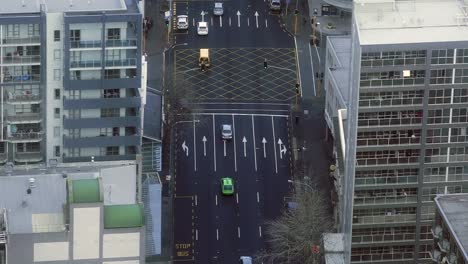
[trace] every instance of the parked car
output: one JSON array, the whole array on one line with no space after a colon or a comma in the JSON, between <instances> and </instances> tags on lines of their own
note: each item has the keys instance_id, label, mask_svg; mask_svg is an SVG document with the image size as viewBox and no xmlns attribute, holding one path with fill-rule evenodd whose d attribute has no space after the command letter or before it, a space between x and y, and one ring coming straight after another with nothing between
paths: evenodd
<instances>
[{"instance_id":1,"label":"parked car","mask_svg":"<svg viewBox=\"0 0 468 264\"><path fill-rule=\"evenodd\" d=\"M200 35L208 35L208 23L206 22L198 22L197 29L197 34Z\"/></svg>"},{"instance_id":2,"label":"parked car","mask_svg":"<svg viewBox=\"0 0 468 264\"><path fill-rule=\"evenodd\" d=\"M222 16L224 12L223 5L223 3L219 2L215 2L214 5L213 14L217 16Z\"/></svg>"},{"instance_id":3,"label":"parked car","mask_svg":"<svg viewBox=\"0 0 468 264\"><path fill-rule=\"evenodd\" d=\"M177 29L181 30L185 30L188 29L189 24L188 20L188 16L186 15L181 15L177 16Z\"/></svg>"},{"instance_id":4,"label":"parked car","mask_svg":"<svg viewBox=\"0 0 468 264\"><path fill-rule=\"evenodd\" d=\"M281 1L279 0L270 0L270 9L275 11L279 11L281 8Z\"/></svg>"},{"instance_id":5,"label":"parked car","mask_svg":"<svg viewBox=\"0 0 468 264\"><path fill-rule=\"evenodd\" d=\"M228 124L223 124L221 127L221 135L222 139L228 139L226 140L232 139L233 134L232 131L232 126Z\"/></svg>"}]
</instances>

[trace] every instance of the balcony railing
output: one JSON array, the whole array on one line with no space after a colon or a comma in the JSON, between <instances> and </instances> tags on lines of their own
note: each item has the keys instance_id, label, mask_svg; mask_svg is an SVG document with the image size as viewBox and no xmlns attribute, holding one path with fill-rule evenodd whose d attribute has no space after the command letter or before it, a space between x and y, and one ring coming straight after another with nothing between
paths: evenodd
<instances>
[{"instance_id":1,"label":"balcony railing","mask_svg":"<svg viewBox=\"0 0 468 264\"><path fill-rule=\"evenodd\" d=\"M385 146L409 144L419 144L420 142L420 137L418 136L416 137L398 137L376 138L358 138L357 141L357 146Z\"/></svg>"},{"instance_id":2,"label":"balcony railing","mask_svg":"<svg viewBox=\"0 0 468 264\"><path fill-rule=\"evenodd\" d=\"M38 141L42 140L43 134L42 132L18 132L16 133L12 133L11 135L7 136L8 139L12 141L19 141L23 142L28 141Z\"/></svg>"},{"instance_id":3,"label":"balcony railing","mask_svg":"<svg viewBox=\"0 0 468 264\"><path fill-rule=\"evenodd\" d=\"M358 185L377 185L396 184L404 184L417 183L418 177L416 176L402 176L398 177L394 176L396 177L385 177L359 178L355 178L355 184Z\"/></svg>"},{"instance_id":4,"label":"balcony railing","mask_svg":"<svg viewBox=\"0 0 468 264\"><path fill-rule=\"evenodd\" d=\"M42 119L41 113L22 113L24 114L20 114L8 115L6 119L7 119L8 122L13 123L31 123L40 122Z\"/></svg>"},{"instance_id":5,"label":"balcony railing","mask_svg":"<svg viewBox=\"0 0 468 264\"><path fill-rule=\"evenodd\" d=\"M416 237L414 233L398 233L394 234L388 234L366 235L353 235L352 238L352 242L353 244L366 243L378 243L382 242L401 241L409 241L413 240L414 241Z\"/></svg>"},{"instance_id":6,"label":"balcony railing","mask_svg":"<svg viewBox=\"0 0 468 264\"><path fill-rule=\"evenodd\" d=\"M415 195L407 195L409 196L393 197L357 197L355 196L354 200L354 204L357 205L369 205L388 204L394 204L409 203L413 203L417 202L417 196Z\"/></svg>"},{"instance_id":7,"label":"balcony railing","mask_svg":"<svg viewBox=\"0 0 468 264\"><path fill-rule=\"evenodd\" d=\"M358 126L360 127L381 126L392 126L413 125L420 125L422 122L422 117L401 117L403 118L398 118L386 119L382 118L364 119L358 120Z\"/></svg>"},{"instance_id":8,"label":"balcony railing","mask_svg":"<svg viewBox=\"0 0 468 264\"><path fill-rule=\"evenodd\" d=\"M73 49L82 48L99 48L102 46L102 42L100 40L97 40L93 41L70 41L70 48L75 48Z\"/></svg>"},{"instance_id":9,"label":"balcony railing","mask_svg":"<svg viewBox=\"0 0 468 264\"><path fill-rule=\"evenodd\" d=\"M23 64L40 63L41 56L39 55L27 55L23 56L4 56L3 59L3 64Z\"/></svg>"},{"instance_id":10,"label":"balcony railing","mask_svg":"<svg viewBox=\"0 0 468 264\"><path fill-rule=\"evenodd\" d=\"M388 165L392 165L392 164L396 165L418 163L419 161L419 157L393 157L391 158L365 158L357 159L356 162L357 166L371 166Z\"/></svg>"},{"instance_id":11,"label":"balcony railing","mask_svg":"<svg viewBox=\"0 0 468 264\"><path fill-rule=\"evenodd\" d=\"M127 58L129 59L117 60L106 60L105 65L107 67L121 67L132 66L136 66L137 61L136 58Z\"/></svg>"},{"instance_id":12,"label":"balcony railing","mask_svg":"<svg viewBox=\"0 0 468 264\"><path fill-rule=\"evenodd\" d=\"M353 225L374 224L398 223L412 222L416 221L416 215L412 214L396 214L392 215L388 215L368 216L353 216Z\"/></svg>"},{"instance_id":13,"label":"balcony railing","mask_svg":"<svg viewBox=\"0 0 468 264\"><path fill-rule=\"evenodd\" d=\"M7 93L6 97L8 102L15 103L23 102L40 101L41 99L41 97L37 94L28 93L24 94L14 93Z\"/></svg>"},{"instance_id":14,"label":"balcony railing","mask_svg":"<svg viewBox=\"0 0 468 264\"><path fill-rule=\"evenodd\" d=\"M31 37L7 38L2 39L2 43L5 44L28 44L35 43L40 44L40 36L29 36Z\"/></svg>"},{"instance_id":15,"label":"balcony railing","mask_svg":"<svg viewBox=\"0 0 468 264\"><path fill-rule=\"evenodd\" d=\"M136 47L137 45L137 40L135 39L128 39L126 40L106 40L106 47L110 48L111 47Z\"/></svg>"},{"instance_id":16,"label":"balcony railing","mask_svg":"<svg viewBox=\"0 0 468 264\"><path fill-rule=\"evenodd\" d=\"M6 74L4 77L3 81L6 83L21 83L36 82L40 81L41 77L40 74L30 74L16 75L12 75Z\"/></svg>"},{"instance_id":17,"label":"balcony railing","mask_svg":"<svg viewBox=\"0 0 468 264\"><path fill-rule=\"evenodd\" d=\"M20 162L38 162L42 160L43 159L43 155L38 151L36 152L16 152L15 155L15 161Z\"/></svg>"},{"instance_id":18,"label":"balcony railing","mask_svg":"<svg viewBox=\"0 0 468 264\"><path fill-rule=\"evenodd\" d=\"M102 64L100 60L94 60L90 61L71 61L70 64L70 68L99 68L103 65Z\"/></svg>"},{"instance_id":19,"label":"balcony railing","mask_svg":"<svg viewBox=\"0 0 468 264\"><path fill-rule=\"evenodd\" d=\"M394 98L392 99L365 99L359 100L359 107L365 107L369 108L373 107L392 106L396 106L394 107L401 106L418 106L422 105L422 99L424 98Z\"/></svg>"}]
</instances>

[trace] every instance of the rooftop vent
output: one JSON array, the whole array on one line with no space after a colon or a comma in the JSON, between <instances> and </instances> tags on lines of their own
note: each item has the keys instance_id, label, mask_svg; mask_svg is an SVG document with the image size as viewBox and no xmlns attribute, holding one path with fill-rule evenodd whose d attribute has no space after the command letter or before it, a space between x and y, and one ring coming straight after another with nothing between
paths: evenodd
<instances>
[{"instance_id":1,"label":"rooftop vent","mask_svg":"<svg viewBox=\"0 0 468 264\"><path fill-rule=\"evenodd\" d=\"M26 6L25 1L26 0L21 0L21 4L23 8L24 7Z\"/></svg>"},{"instance_id":2,"label":"rooftop vent","mask_svg":"<svg viewBox=\"0 0 468 264\"><path fill-rule=\"evenodd\" d=\"M36 187L35 182L35 178L31 178L33 177L29 178L29 188L32 189Z\"/></svg>"},{"instance_id":3,"label":"rooftop vent","mask_svg":"<svg viewBox=\"0 0 468 264\"><path fill-rule=\"evenodd\" d=\"M73 0L70 0L69 3L70 7L73 7Z\"/></svg>"}]
</instances>

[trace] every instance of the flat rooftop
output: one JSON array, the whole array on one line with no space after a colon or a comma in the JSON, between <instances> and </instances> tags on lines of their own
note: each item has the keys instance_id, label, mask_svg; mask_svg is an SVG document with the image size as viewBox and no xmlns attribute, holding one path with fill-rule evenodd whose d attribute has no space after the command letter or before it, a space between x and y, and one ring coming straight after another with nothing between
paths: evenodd
<instances>
[{"instance_id":1,"label":"flat rooftop","mask_svg":"<svg viewBox=\"0 0 468 264\"><path fill-rule=\"evenodd\" d=\"M459 246L465 259L468 259L467 250L468 252L468 194L452 194L450 195L440 195L435 198L436 204L444 220L451 231L455 240Z\"/></svg>"},{"instance_id":2,"label":"flat rooftop","mask_svg":"<svg viewBox=\"0 0 468 264\"><path fill-rule=\"evenodd\" d=\"M409 43L414 44L419 43L468 41L468 0L354 0L354 7L355 21L358 27L360 41L361 45L398 44Z\"/></svg>"},{"instance_id":3,"label":"flat rooftop","mask_svg":"<svg viewBox=\"0 0 468 264\"><path fill-rule=\"evenodd\" d=\"M123 11L127 10L127 6L124 0L13 0L11 1L2 1L0 8L0 14L17 14L40 13L40 5L44 5L45 11L49 13L78 12L91 12L114 11Z\"/></svg>"}]
</instances>

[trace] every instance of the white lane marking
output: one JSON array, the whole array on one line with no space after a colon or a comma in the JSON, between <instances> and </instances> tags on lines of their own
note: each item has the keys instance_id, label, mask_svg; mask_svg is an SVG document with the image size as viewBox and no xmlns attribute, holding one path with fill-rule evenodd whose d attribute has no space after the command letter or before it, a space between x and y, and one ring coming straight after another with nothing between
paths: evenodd
<instances>
[{"instance_id":1,"label":"white lane marking","mask_svg":"<svg viewBox=\"0 0 468 264\"><path fill-rule=\"evenodd\" d=\"M229 26L231 26L231 17L229 17Z\"/></svg>"},{"instance_id":2,"label":"white lane marking","mask_svg":"<svg viewBox=\"0 0 468 264\"><path fill-rule=\"evenodd\" d=\"M216 231L216 239L219 240L219 232L217 228Z\"/></svg>"},{"instance_id":3,"label":"white lane marking","mask_svg":"<svg viewBox=\"0 0 468 264\"><path fill-rule=\"evenodd\" d=\"M196 229L195 236L196 241L198 241L198 229Z\"/></svg>"},{"instance_id":4,"label":"white lane marking","mask_svg":"<svg viewBox=\"0 0 468 264\"><path fill-rule=\"evenodd\" d=\"M206 156L206 144L207 140L206 136L203 136L202 141L203 142L204 156Z\"/></svg>"},{"instance_id":5,"label":"white lane marking","mask_svg":"<svg viewBox=\"0 0 468 264\"><path fill-rule=\"evenodd\" d=\"M249 16L247 19L247 25L249 26L250 25L249 20Z\"/></svg>"},{"instance_id":6,"label":"white lane marking","mask_svg":"<svg viewBox=\"0 0 468 264\"><path fill-rule=\"evenodd\" d=\"M236 228L238 229L238 236L240 239L240 227Z\"/></svg>"},{"instance_id":7,"label":"white lane marking","mask_svg":"<svg viewBox=\"0 0 468 264\"><path fill-rule=\"evenodd\" d=\"M260 198L258 190L256 194L257 196L257 203L261 202L260 201Z\"/></svg>"},{"instance_id":8,"label":"white lane marking","mask_svg":"<svg viewBox=\"0 0 468 264\"><path fill-rule=\"evenodd\" d=\"M197 170L197 155L196 150L197 152L196 147L196 129L195 125L196 123L194 119L193 121L193 135L194 151L194 168L196 172Z\"/></svg>"},{"instance_id":9,"label":"white lane marking","mask_svg":"<svg viewBox=\"0 0 468 264\"><path fill-rule=\"evenodd\" d=\"M238 193L236 193L236 199L237 205L239 202L239 200Z\"/></svg>"},{"instance_id":10,"label":"white lane marking","mask_svg":"<svg viewBox=\"0 0 468 264\"><path fill-rule=\"evenodd\" d=\"M195 194L195 206L199 205L198 204L197 194L196 196Z\"/></svg>"},{"instance_id":11,"label":"white lane marking","mask_svg":"<svg viewBox=\"0 0 468 264\"><path fill-rule=\"evenodd\" d=\"M317 57L320 64L320 57L317 46L315 44L315 48L317 55ZM309 46L310 48L310 45Z\"/></svg>"},{"instance_id":12,"label":"white lane marking","mask_svg":"<svg viewBox=\"0 0 468 264\"><path fill-rule=\"evenodd\" d=\"M246 154L246 146L247 140L245 136L244 136L242 140L242 141L244 148L244 157L248 156Z\"/></svg>"},{"instance_id":13,"label":"white lane marking","mask_svg":"<svg viewBox=\"0 0 468 264\"><path fill-rule=\"evenodd\" d=\"M276 141L274 125L274 118L272 115L271 119L272 123L273 141L274 150L275 164L275 170L277 174L278 172L277 159L276 146L275 141Z\"/></svg>"},{"instance_id":14,"label":"white lane marking","mask_svg":"<svg viewBox=\"0 0 468 264\"><path fill-rule=\"evenodd\" d=\"M224 156L225 158L227 154L226 151L226 140L223 140L224 144Z\"/></svg>"},{"instance_id":15,"label":"white lane marking","mask_svg":"<svg viewBox=\"0 0 468 264\"><path fill-rule=\"evenodd\" d=\"M256 20L256 28L260 27L259 26L258 21L258 17L259 15L257 11L256 11L254 15Z\"/></svg>"},{"instance_id":16,"label":"white lane marking","mask_svg":"<svg viewBox=\"0 0 468 264\"><path fill-rule=\"evenodd\" d=\"M280 137L278 140L279 149L280 159L284 158L283 157L283 151L286 153L286 147L283 149L283 143Z\"/></svg>"},{"instance_id":17,"label":"white lane marking","mask_svg":"<svg viewBox=\"0 0 468 264\"><path fill-rule=\"evenodd\" d=\"M296 37L294 37L295 46L296 52L295 51L296 55L297 67L298 67L297 72L298 70L298 79L300 80L297 80L299 83L300 94L302 98L302 92L301 77L300 64L299 57L298 53L299 53L297 45Z\"/></svg>"},{"instance_id":18,"label":"white lane marking","mask_svg":"<svg viewBox=\"0 0 468 264\"><path fill-rule=\"evenodd\" d=\"M259 233L259 237L262 237L262 227L260 226L258 227Z\"/></svg>"},{"instance_id":19,"label":"white lane marking","mask_svg":"<svg viewBox=\"0 0 468 264\"><path fill-rule=\"evenodd\" d=\"M195 28L195 19L193 17L193 25Z\"/></svg>"},{"instance_id":20,"label":"white lane marking","mask_svg":"<svg viewBox=\"0 0 468 264\"><path fill-rule=\"evenodd\" d=\"M189 156L189 150L188 146L187 146L185 141L183 141L182 146L183 151L186 153L186 156Z\"/></svg>"},{"instance_id":21,"label":"white lane marking","mask_svg":"<svg viewBox=\"0 0 468 264\"><path fill-rule=\"evenodd\" d=\"M215 196L215 201L216 207L218 204L218 198L216 194Z\"/></svg>"},{"instance_id":22,"label":"white lane marking","mask_svg":"<svg viewBox=\"0 0 468 264\"><path fill-rule=\"evenodd\" d=\"M236 132L235 127L234 114L232 114L232 123L233 129L234 149L234 158L235 172L237 172L237 164L236 147Z\"/></svg>"},{"instance_id":23,"label":"white lane marking","mask_svg":"<svg viewBox=\"0 0 468 264\"><path fill-rule=\"evenodd\" d=\"M222 27L222 16L219 17L220 27Z\"/></svg>"},{"instance_id":24,"label":"white lane marking","mask_svg":"<svg viewBox=\"0 0 468 264\"><path fill-rule=\"evenodd\" d=\"M240 17L241 13L238 11L237 10L237 14L236 14L238 18L238 27L240 27Z\"/></svg>"},{"instance_id":25,"label":"white lane marking","mask_svg":"<svg viewBox=\"0 0 468 264\"><path fill-rule=\"evenodd\" d=\"M265 25L267 29L268 27L268 21L269 20L265 19Z\"/></svg>"},{"instance_id":26,"label":"white lane marking","mask_svg":"<svg viewBox=\"0 0 468 264\"><path fill-rule=\"evenodd\" d=\"M216 166L217 168L216 159L216 152L215 135L215 117L216 116L212 115L213 119L213 142L214 158L214 170L216 173Z\"/></svg>"},{"instance_id":27,"label":"white lane marking","mask_svg":"<svg viewBox=\"0 0 468 264\"><path fill-rule=\"evenodd\" d=\"M252 125L253 141L254 158L255 170L256 172L257 170L257 166L256 151L256 147L255 132L254 117L252 114Z\"/></svg>"},{"instance_id":28,"label":"white lane marking","mask_svg":"<svg viewBox=\"0 0 468 264\"><path fill-rule=\"evenodd\" d=\"M315 74L313 66L313 61L312 59L311 48L309 44L309 52L311 67L312 72L313 84L314 92L314 96L316 96L316 87L315 78Z\"/></svg>"},{"instance_id":29,"label":"white lane marking","mask_svg":"<svg viewBox=\"0 0 468 264\"><path fill-rule=\"evenodd\" d=\"M213 26L213 17L211 17L211 26Z\"/></svg>"},{"instance_id":30,"label":"white lane marking","mask_svg":"<svg viewBox=\"0 0 468 264\"><path fill-rule=\"evenodd\" d=\"M262 142L263 146L263 150L264 158L266 158L266 147L267 139L266 141L265 137L263 137Z\"/></svg>"}]
</instances>

